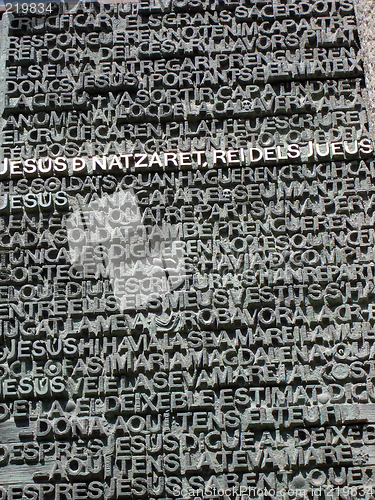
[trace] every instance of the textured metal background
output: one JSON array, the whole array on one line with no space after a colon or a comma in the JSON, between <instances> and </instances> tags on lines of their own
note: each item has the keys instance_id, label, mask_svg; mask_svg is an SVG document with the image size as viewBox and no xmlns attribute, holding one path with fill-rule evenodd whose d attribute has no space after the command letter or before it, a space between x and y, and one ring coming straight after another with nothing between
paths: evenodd
<instances>
[{"instance_id":1,"label":"textured metal background","mask_svg":"<svg viewBox=\"0 0 375 500\"><path fill-rule=\"evenodd\" d=\"M375 0L355 0L357 14L359 34L360 36L365 66L367 91L366 102L368 108L373 137L375 137Z\"/></svg>"}]
</instances>

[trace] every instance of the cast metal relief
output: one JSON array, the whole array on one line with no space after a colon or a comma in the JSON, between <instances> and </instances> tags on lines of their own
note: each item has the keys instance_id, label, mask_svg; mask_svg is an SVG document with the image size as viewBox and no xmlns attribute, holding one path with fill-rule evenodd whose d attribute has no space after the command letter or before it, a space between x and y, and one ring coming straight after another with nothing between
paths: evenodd
<instances>
[{"instance_id":1,"label":"cast metal relief","mask_svg":"<svg viewBox=\"0 0 375 500\"><path fill-rule=\"evenodd\" d=\"M0 299L0 499L70 500L144 498L152 499L373 498L375 494L375 315L374 150L363 100L364 75L352 0L138 0L119 4L83 3L36 4L35 10L5 7L2 32L5 94L2 102L0 182Z\"/></svg>"}]
</instances>

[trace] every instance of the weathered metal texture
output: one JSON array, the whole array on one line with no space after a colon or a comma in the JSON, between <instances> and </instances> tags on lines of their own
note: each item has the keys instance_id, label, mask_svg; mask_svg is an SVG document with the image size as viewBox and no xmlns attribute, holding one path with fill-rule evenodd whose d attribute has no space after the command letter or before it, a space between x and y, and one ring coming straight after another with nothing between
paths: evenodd
<instances>
[{"instance_id":1,"label":"weathered metal texture","mask_svg":"<svg viewBox=\"0 0 375 500\"><path fill-rule=\"evenodd\" d=\"M366 103L369 114L370 122L372 130L372 135L374 138L375 130L374 126L375 114L375 32L375 5L373 1L369 0L356 0L355 4L356 6L359 33L361 41L362 55L365 66L366 90Z\"/></svg>"},{"instance_id":2,"label":"weathered metal texture","mask_svg":"<svg viewBox=\"0 0 375 500\"><path fill-rule=\"evenodd\" d=\"M199 0L143 1L120 4L60 5L58 13L11 14L6 52L6 92L4 96L0 201L0 343L0 500L30 499L195 498L326 498L373 497L375 462L374 334L375 330L374 231L374 151L363 97L364 77L353 5L349 0L292 2Z\"/></svg>"}]
</instances>

